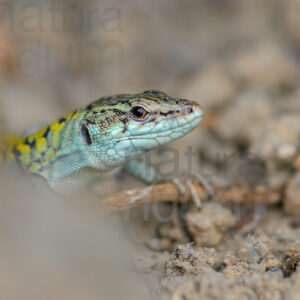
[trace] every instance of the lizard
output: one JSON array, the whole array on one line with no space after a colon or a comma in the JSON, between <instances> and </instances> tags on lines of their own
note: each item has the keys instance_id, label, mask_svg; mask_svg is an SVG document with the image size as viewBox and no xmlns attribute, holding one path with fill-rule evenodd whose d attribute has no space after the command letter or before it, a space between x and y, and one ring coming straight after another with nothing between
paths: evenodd
<instances>
[{"instance_id":1,"label":"lizard","mask_svg":"<svg viewBox=\"0 0 300 300\"><path fill-rule=\"evenodd\" d=\"M68 193L84 187L98 177L114 169L122 166L133 175L149 183L162 179L152 166L147 166L143 160L139 159L140 155L152 149L168 143L184 136L195 128L201 123L204 113L200 105L194 101L172 97L163 92L155 90L148 90L135 94L122 94L104 97L67 114L36 132L24 138L10 137L6 143L2 143L0 150L0 161L8 165L16 164L27 172L38 175L45 179L49 186L59 193Z\"/></svg>"}]
</instances>

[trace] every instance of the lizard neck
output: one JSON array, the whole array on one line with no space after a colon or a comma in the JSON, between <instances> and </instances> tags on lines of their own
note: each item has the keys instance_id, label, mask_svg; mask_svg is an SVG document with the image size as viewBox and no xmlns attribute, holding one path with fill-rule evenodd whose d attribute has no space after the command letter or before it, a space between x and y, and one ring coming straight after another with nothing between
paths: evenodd
<instances>
[{"instance_id":1,"label":"lizard neck","mask_svg":"<svg viewBox=\"0 0 300 300\"><path fill-rule=\"evenodd\" d=\"M49 181L54 174L59 174L61 176L65 176L85 166L85 160L79 158L80 154L75 142L77 124L81 119L81 110L77 110L72 113L67 114L61 118L35 133L8 146L4 154L6 161L11 162L16 162L29 172L41 175ZM72 157L74 161L66 161L63 163L62 157Z\"/></svg>"}]
</instances>

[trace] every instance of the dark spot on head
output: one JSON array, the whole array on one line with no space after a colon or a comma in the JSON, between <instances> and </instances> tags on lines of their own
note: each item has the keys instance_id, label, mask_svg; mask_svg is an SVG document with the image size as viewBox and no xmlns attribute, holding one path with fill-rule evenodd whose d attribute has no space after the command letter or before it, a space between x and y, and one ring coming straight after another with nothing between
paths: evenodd
<instances>
[{"instance_id":1,"label":"dark spot on head","mask_svg":"<svg viewBox=\"0 0 300 300\"><path fill-rule=\"evenodd\" d=\"M47 128L44 133L43 136L44 138L48 138L47 137L50 131L50 127L47 127Z\"/></svg>"},{"instance_id":2,"label":"dark spot on head","mask_svg":"<svg viewBox=\"0 0 300 300\"><path fill-rule=\"evenodd\" d=\"M125 114L126 113L122 111L117 109L113 109L113 111L117 116L121 116Z\"/></svg>"},{"instance_id":3,"label":"dark spot on head","mask_svg":"<svg viewBox=\"0 0 300 300\"><path fill-rule=\"evenodd\" d=\"M144 94L158 96L163 97L167 97L167 94L161 91L157 90L147 90L143 92Z\"/></svg>"},{"instance_id":4,"label":"dark spot on head","mask_svg":"<svg viewBox=\"0 0 300 300\"><path fill-rule=\"evenodd\" d=\"M85 110L91 110L93 106L91 105L93 104L90 104L86 106Z\"/></svg>"},{"instance_id":5,"label":"dark spot on head","mask_svg":"<svg viewBox=\"0 0 300 300\"><path fill-rule=\"evenodd\" d=\"M62 117L64 118L60 118L58 121L59 124L64 123L66 120L66 118Z\"/></svg>"},{"instance_id":6,"label":"dark spot on head","mask_svg":"<svg viewBox=\"0 0 300 300\"><path fill-rule=\"evenodd\" d=\"M127 125L128 122L128 118L125 118L123 119L120 120L125 124L123 125Z\"/></svg>"},{"instance_id":7,"label":"dark spot on head","mask_svg":"<svg viewBox=\"0 0 300 300\"><path fill-rule=\"evenodd\" d=\"M128 128L128 123L127 125L128 121L128 118L121 119L122 123L123 121L124 126L122 132L125 133L126 132Z\"/></svg>"},{"instance_id":8,"label":"dark spot on head","mask_svg":"<svg viewBox=\"0 0 300 300\"><path fill-rule=\"evenodd\" d=\"M105 113L106 111L107 110L103 109L99 112L101 113Z\"/></svg>"},{"instance_id":9,"label":"dark spot on head","mask_svg":"<svg viewBox=\"0 0 300 300\"><path fill-rule=\"evenodd\" d=\"M148 90L144 91L144 94L157 94L157 91L151 90Z\"/></svg>"},{"instance_id":10,"label":"dark spot on head","mask_svg":"<svg viewBox=\"0 0 300 300\"><path fill-rule=\"evenodd\" d=\"M169 112L165 113L164 112L160 112L160 115L164 116L168 116Z\"/></svg>"},{"instance_id":11,"label":"dark spot on head","mask_svg":"<svg viewBox=\"0 0 300 300\"><path fill-rule=\"evenodd\" d=\"M165 116L172 115L176 113L176 112L180 112L175 110L171 110L165 113L163 112L160 112L160 115Z\"/></svg>"}]
</instances>

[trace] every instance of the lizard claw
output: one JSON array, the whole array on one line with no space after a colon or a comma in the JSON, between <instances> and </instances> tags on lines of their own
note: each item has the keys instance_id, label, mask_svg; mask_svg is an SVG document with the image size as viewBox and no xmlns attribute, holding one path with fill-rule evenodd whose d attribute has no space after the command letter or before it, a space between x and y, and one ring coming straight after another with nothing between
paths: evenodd
<instances>
[{"instance_id":1,"label":"lizard claw","mask_svg":"<svg viewBox=\"0 0 300 300\"><path fill-rule=\"evenodd\" d=\"M191 173L187 175L197 180L203 186L207 196L209 199L213 198L214 194L214 190L213 189L205 177L199 173Z\"/></svg>"},{"instance_id":2,"label":"lizard claw","mask_svg":"<svg viewBox=\"0 0 300 300\"><path fill-rule=\"evenodd\" d=\"M203 186L207 196L210 200L213 197L214 193L213 189L206 179L200 174L198 173L192 173L187 176L191 178L188 178L184 180L176 178L177 179L172 179L172 182L177 186L180 193L182 199L186 200L187 196L186 186L187 187L189 188L190 194L195 205L199 208L202 206L202 202L200 197L195 188L192 182L192 179L196 179L196 181L200 183Z\"/></svg>"},{"instance_id":3,"label":"lizard claw","mask_svg":"<svg viewBox=\"0 0 300 300\"><path fill-rule=\"evenodd\" d=\"M180 195L181 199L182 199L186 200L187 196L187 192L186 185L190 191L191 197L197 208L200 208L202 205L201 199L200 198L190 179L184 180L184 181L177 178L171 180L178 188Z\"/></svg>"}]
</instances>

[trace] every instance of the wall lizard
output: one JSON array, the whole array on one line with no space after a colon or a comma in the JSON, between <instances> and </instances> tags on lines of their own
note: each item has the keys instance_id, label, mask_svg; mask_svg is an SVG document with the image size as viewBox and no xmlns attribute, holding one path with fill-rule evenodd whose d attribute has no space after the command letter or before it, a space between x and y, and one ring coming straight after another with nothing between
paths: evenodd
<instances>
[{"instance_id":1,"label":"wall lizard","mask_svg":"<svg viewBox=\"0 0 300 300\"><path fill-rule=\"evenodd\" d=\"M144 161L138 159L138 156L152 149L182 137L199 125L202 120L203 112L200 106L197 102L172 97L162 92L154 90L149 90L136 94L124 94L105 97L65 115L59 119L26 138L10 138L7 143L2 143L1 149L0 160L8 165L15 164L32 173L42 176L51 187L60 193L68 192L83 187L102 174L117 167L123 166L131 173L147 182L153 182L161 179L153 167L145 165Z\"/></svg>"}]
</instances>

